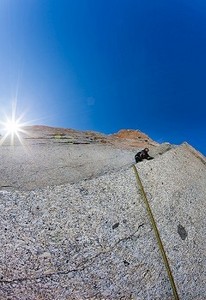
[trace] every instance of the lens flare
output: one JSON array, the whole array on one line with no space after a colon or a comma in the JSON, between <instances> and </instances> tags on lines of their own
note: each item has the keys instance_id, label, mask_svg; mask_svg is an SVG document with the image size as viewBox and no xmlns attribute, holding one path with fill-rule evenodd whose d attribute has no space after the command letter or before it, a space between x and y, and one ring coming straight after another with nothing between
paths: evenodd
<instances>
[{"instance_id":1,"label":"lens flare","mask_svg":"<svg viewBox=\"0 0 206 300\"><path fill-rule=\"evenodd\" d=\"M5 130L6 130L8 134L12 135L13 134L18 135L19 131L21 131L21 126L18 121L14 120L8 120L5 124Z\"/></svg>"},{"instance_id":2,"label":"lens flare","mask_svg":"<svg viewBox=\"0 0 206 300\"><path fill-rule=\"evenodd\" d=\"M9 116L5 115L5 121L1 122L0 121L2 131L4 133L0 140L0 145L2 145L10 136L10 142L12 146L17 138L18 140L21 144L23 144L22 135L23 133L26 134L26 131L22 128L27 124L22 122L23 115L19 116L21 117L16 117L16 106L13 106L12 108L12 112L11 117L7 117Z\"/></svg>"}]
</instances>

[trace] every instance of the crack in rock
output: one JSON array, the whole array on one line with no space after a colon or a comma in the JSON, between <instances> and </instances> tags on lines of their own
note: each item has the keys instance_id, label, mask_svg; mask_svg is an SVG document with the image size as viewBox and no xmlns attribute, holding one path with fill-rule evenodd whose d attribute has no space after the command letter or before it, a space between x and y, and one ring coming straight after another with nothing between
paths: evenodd
<instances>
[{"instance_id":1,"label":"crack in rock","mask_svg":"<svg viewBox=\"0 0 206 300\"><path fill-rule=\"evenodd\" d=\"M76 272L80 272L91 266L99 256L104 255L109 253L113 250L122 242L124 242L133 238L138 231L143 225L144 224L142 224L138 226L137 230L135 230L132 234L128 236L118 240L113 246L98 253L92 257L90 258L85 259L85 260L77 265L77 268L76 268L69 270L55 272L47 274L43 274L43 275L31 278L25 277L21 278L17 278L10 280L0 280L0 283L9 284L15 283L15 282L34 281L39 280L50 277L55 276L66 275L70 273ZM89 264L87 263L90 262Z\"/></svg>"}]
</instances>

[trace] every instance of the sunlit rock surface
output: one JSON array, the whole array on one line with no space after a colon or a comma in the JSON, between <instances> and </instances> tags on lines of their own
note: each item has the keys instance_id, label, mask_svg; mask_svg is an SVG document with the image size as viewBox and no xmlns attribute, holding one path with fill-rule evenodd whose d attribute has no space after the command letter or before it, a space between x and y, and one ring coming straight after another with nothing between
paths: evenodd
<instances>
[{"instance_id":1,"label":"sunlit rock surface","mask_svg":"<svg viewBox=\"0 0 206 300\"><path fill-rule=\"evenodd\" d=\"M2 172L0 172L0 188L24 190L68 183L74 183L80 180L92 178L99 175L122 168L128 168L134 161L134 156L137 151L145 147L149 147L152 151L157 144L148 137L145 139L146 135L138 131L123 131L128 133L128 140L125 135L121 138L105 135L95 132L83 132L70 129L55 128L44 126L25 127L26 135L22 138L23 146L16 138L14 146L10 146L10 138L7 139L0 149L0 158L2 165ZM132 137L131 132L134 132Z\"/></svg>"},{"instance_id":2,"label":"sunlit rock surface","mask_svg":"<svg viewBox=\"0 0 206 300\"><path fill-rule=\"evenodd\" d=\"M82 136L76 139L76 143L66 143L66 138L49 136L49 130L27 140L24 146L18 145L14 146L4 145L0 147L1 170L0 209L1 230L0 251L0 299L32 299L146 299L173 299L172 292L168 278L132 167L134 156L138 148L127 148L99 142L77 143L84 140ZM152 208L168 257L178 291L180 299L206 299L205 279L205 203L206 181L206 158L186 143L175 147L168 144L157 145L154 141L150 148L154 159L137 164L137 168ZM60 130L54 134L61 134Z\"/></svg>"}]
</instances>

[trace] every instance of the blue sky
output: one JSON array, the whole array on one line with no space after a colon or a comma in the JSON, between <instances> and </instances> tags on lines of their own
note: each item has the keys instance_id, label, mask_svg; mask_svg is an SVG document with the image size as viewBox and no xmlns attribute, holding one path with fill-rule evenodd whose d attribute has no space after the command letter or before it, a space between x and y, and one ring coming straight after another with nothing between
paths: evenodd
<instances>
[{"instance_id":1,"label":"blue sky","mask_svg":"<svg viewBox=\"0 0 206 300\"><path fill-rule=\"evenodd\" d=\"M206 155L205 135L206 129L205 115L206 105L206 3L202 0L166 0L61 0L0 0L0 112L4 111L9 112L13 100L17 97L19 114L25 112L25 120L33 120L33 124L40 124L84 130L94 130L105 133L112 133L124 128L141 130L158 142L166 141L177 144L187 141Z\"/></svg>"}]
</instances>

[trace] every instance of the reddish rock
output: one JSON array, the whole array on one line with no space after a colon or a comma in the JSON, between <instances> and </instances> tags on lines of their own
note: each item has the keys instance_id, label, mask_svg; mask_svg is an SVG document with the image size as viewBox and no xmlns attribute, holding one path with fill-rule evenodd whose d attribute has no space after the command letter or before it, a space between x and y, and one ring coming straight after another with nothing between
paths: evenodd
<instances>
[{"instance_id":1,"label":"reddish rock","mask_svg":"<svg viewBox=\"0 0 206 300\"><path fill-rule=\"evenodd\" d=\"M23 128L27 131L28 135L26 138L33 139L47 139L66 140L70 140L71 143L95 143L113 145L118 148L125 148L125 149L149 147L159 145L154 141L147 135L138 130L123 129L116 133L108 135L93 131L80 131L72 129L60 128L46 126L40 125L33 125L35 126L30 126Z\"/></svg>"},{"instance_id":2,"label":"reddish rock","mask_svg":"<svg viewBox=\"0 0 206 300\"><path fill-rule=\"evenodd\" d=\"M124 129L123 129L118 132L112 135L112 136L120 138L133 139L139 139L150 140L150 138L145 134L138 130Z\"/></svg>"}]
</instances>

